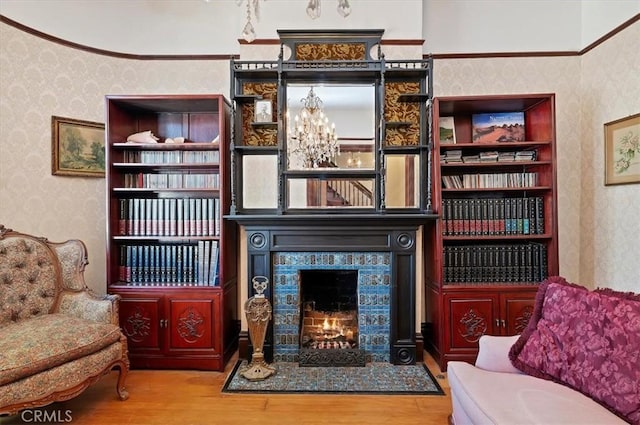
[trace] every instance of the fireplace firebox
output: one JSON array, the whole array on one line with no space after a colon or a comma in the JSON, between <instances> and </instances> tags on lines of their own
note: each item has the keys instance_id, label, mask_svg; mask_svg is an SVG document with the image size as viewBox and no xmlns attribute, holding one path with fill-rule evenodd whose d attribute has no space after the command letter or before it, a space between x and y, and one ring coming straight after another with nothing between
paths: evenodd
<instances>
[{"instance_id":1,"label":"fireplace firebox","mask_svg":"<svg viewBox=\"0 0 640 425\"><path fill-rule=\"evenodd\" d=\"M299 270L300 306L300 337L299 362L300 366L365 366L365 351L359 348L358 303L358 270L334 270Z\"/></svg>"}]
</instances>

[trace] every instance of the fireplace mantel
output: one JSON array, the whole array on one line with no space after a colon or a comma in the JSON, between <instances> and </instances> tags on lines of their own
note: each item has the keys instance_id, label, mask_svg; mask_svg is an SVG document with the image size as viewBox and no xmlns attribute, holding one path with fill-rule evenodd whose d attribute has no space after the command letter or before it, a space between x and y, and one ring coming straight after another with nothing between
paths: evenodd
<instances>
[{"instance_id":1,"label":"fireplace mantel","mask_svg":"<svg viewBox=\"0 0 640 425\"><path fill-rule=\"evenodd\" d=\"M266 293L273 305L278 283L274 281L274 256L283 253L306 254L349 253L383 253L389 257L389 287L390 293L389 316L389 362L396 364L414 364L422 359L422 336L416 333L416 279L417 261L416 254L418 229L435 219L435 215L419 214L305 214L287 215L235 215L225 217L245 226L247 293L249 298L254 294L250 282L254 276L267 276L272 284ZM264 348L268 360L273 359L274 345L274 329L270 325ZM250 351L250 343L246 332L242 332L240 342L240 356L248 358ZM306 268L303 263L300 268Z\"/></svg>"},{"instance_id":2,"label":"fireplace mantel","mask_svg":"<svg viewBox=\"0 0 640 425\"><path fill-rule=\"evenodd\" d=\"M388 213L384 214L349 214L341 213L331 214L311 213L309 214L250 214L228 215L224 218L235 221L244 226L271 226L276 227L280 226L307 225L362 226L374 226L381 225L385 226L406 225L423 225L438 218L437 214Z\"/></svg>"}]
</instances>

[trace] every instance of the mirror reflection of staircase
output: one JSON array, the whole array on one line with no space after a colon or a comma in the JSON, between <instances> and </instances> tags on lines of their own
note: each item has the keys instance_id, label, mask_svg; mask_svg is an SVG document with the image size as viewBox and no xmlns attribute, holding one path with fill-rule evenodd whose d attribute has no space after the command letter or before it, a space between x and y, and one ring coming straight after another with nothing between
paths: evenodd
<instances>
[{"instance_id":1,"label":"mirror reflection of staircase","mask_svg":"<svg viewBox=\"0 0 640 425\"><path fill-rule=\"evenodd\" d=\"M357 180L345 179L331 179L323 180L315 179L307 181L307 202L309 206L332 207L372 207L373 199L373 191Z\"/></svg>"}]
</instances>

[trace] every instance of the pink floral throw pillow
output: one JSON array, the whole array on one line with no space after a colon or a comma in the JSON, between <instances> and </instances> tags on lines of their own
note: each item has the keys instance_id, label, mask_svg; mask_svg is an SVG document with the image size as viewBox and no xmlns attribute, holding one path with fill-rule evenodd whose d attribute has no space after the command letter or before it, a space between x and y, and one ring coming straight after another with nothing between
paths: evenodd
<instances>
[{"instance_id":1,"label":"pink floral throw pillow","mask_svg":"<svg viewBox=\"0 0 640 425\"><path fill-rule=\"evenodd\" d=\"M509 356L513 365L527 374L560 383L581 392L604 406L622 418L634 424L640 424L640 294L622 293L607 289L590 291L581 286L569 283L562 277L551 277L540 285L532 317L526 329L510 350Z\"/></svg>"}]
</instances>

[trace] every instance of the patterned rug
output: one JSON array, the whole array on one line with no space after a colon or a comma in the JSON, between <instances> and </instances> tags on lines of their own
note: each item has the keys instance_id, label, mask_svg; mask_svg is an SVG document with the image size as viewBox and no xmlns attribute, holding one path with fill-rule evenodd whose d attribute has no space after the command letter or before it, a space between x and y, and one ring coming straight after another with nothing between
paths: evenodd
<instances>
[{"instance_id":1,"label":"patterned rug","mask_svg":"<svg viewBox=\"0 0 640 425\"><path fill-rule=\"evenodd\" d=\"M239 360L228 376L222 391L228 393L344 393L351 394L444 395L442 388L424 364L420 364L405 366L397 366L387 363L369 363L364 367L299 367L297 363L289 362L281 362L271 364L277 370L276 374L263 381L251 382L242 377L239 372L246 368L247 360Z\"/></svg>"}]
</instances>

